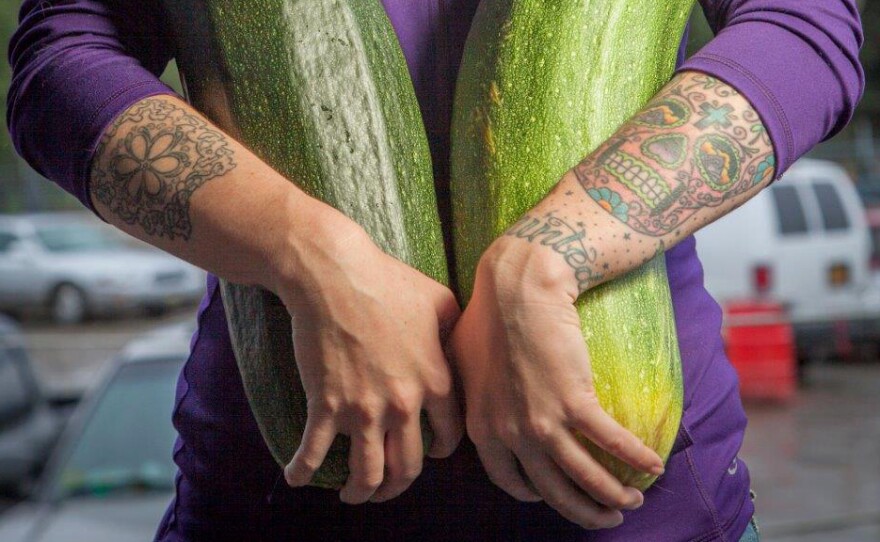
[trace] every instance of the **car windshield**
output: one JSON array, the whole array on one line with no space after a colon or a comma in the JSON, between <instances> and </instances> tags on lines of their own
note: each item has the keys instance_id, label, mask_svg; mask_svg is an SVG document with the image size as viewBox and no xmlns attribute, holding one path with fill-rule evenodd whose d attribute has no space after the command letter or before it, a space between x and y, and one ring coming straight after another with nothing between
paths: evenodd
<instances>
[{"instance_id":1,"label":"car windshield","mask_svg":"<svg viewBox=\"0 0 880 542\"><path fill-rule=\"evenodd\" d=\"M48 251L55 252L105 251L118 249L125 245L120 237L99 227L76 223L60 226L56 225L38 228L37 233L38 238Z\"/></svg>"},{"instance_id":2,"label":"car windshield","mask_svg":"<svg viewBox=\"0 0 880 542\"><path fill-rule=\"evenodd\" d=\"M175 359L130 363L122 366L99 399L81 434L72 441L72 448L51 486L51 495L60 499L81 495L99 496L121 491L171 491L175 470L171 456L175 433L171 422L175 381L183 360Z\"/></svg>"}]
</instances>

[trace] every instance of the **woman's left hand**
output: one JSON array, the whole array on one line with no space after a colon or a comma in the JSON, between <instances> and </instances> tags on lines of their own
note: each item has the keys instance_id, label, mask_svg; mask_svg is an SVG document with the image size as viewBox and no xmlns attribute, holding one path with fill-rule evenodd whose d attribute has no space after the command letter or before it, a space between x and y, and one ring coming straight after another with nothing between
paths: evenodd
<instances>
[{"instance_id":1,"label":"woman's left hand","mask_svg":"<svg viewBox=\"0 0 880 542\"><path fill-rule=\"evenodd\" d=\"M636 469L657 474L664 470L659 456L602 410L593 387L590 361L574 302L578 291L571 281L571 270L559 258L548 258L545 248L503 235L486 251L479 264L472 296L452 335L452 345L456 367L463 384L467 407L467 430L492 481L515 498L526 501L544 500L568 519L586 528L609 528L622 523L621 509L637 509L644 500L637 489L625 487L599 464L575 437L575 430Z\"/></svg>"}]
</instances>

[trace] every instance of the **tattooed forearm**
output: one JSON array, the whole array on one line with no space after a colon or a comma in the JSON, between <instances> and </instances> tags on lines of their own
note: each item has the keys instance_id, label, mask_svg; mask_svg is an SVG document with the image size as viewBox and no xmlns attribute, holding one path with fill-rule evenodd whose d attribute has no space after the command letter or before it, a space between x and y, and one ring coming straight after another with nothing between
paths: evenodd
<instances>
[{"instance_id":1,"label":"tattooed forearm","mask_svg":"<svg viewBox=\"0 0 880 542\"><path fill-rule=\"evenodd\" d=\"M726 84L696 71L680 73L637 114L563 178L545 198L503 236L527 242L505 242L498 254L517 254L521 257L537 247L555 256L533 261L548 262L561 272L552 276L566 281L563 287L578 294L646 263L708 223L735 209L771 182L777 172L771 141L758 115L746 99Z\"/></svg>"},{"instance_id":2,"label":"tattooed forearm","mask_svg":"<svg viewBox=\"0 0 880 542\"><path fill-rule=\"evenodd\" d=\"M144 100L121 115L107 131L96 150L90 185L93 197L128 225L140 225L148 235L171 240L178 238L189 239L192 233L190 214L190 200L194 192L208 180L224 175L236 167L232 150L225 136L198 117L164 99L156 98Z\"/></svg>"},{"instance_id":3,"label":"tattooed forearm","mask_svg":"<svg viewBox=\"0 0 880 542\"><path fill-rule=\"evenodd\" d=\"M538 243L551 249L562 257L566 264L572 268L580 290L585 290L603 279L601 274L595 272L594 268L597 258L596 250L585 245L586 232L584 223L578 222L573 226L555 215L551 211L541 217L537 217L527 214L512 226L506 234L526 241L530 243Z\"/></svg>"},{"instance_id":4,"label":"tattooed forearm","mask_svg":"<svg viewBox=\"0 0 880 542\"><path fill-rule=\"evenodd\" d=\"M756 112L729 86L707 75L693 73L688 77L678 78L607 142L575 168L574 172L588 196L608 212L634 230L650 236L661 237L678 231L687 220L698 220L696 214L700 209L720 206L756 186L767 184L775 176L775 162L769 137ZM705 216L699 219L707 222L709 217Z\"/></svg>"}]
</instances>

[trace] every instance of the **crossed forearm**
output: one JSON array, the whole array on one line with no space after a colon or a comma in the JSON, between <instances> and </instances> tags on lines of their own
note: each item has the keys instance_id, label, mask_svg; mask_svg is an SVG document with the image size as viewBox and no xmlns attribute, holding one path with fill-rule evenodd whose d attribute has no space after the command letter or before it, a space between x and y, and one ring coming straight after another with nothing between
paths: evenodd
<instances>
[{"instance_id":1,"label":"crossed forearm","mask_svg":"<svg viewBox=\"0 0 880 542\"><path fill-rule=\"evenodd\" d=\"M308 197L243 146L214 126L188 105L169 95L143 99L123 112L106 131L96 150L91 169L90 191L94 207L104 219L130 234L232 281L275 288L277 266L273 255L285 253L280 245L298 232L307 233L302 226L312 224L335 211Z\"/></svg>"},{"instance_id":2,"label":"crossed forearm","mask_svg":"<svg viewBox=\"0 0 880 542\"><path fill-rule=\"evenodd\" d=\"M545 199L508 230L507 236L547 247L569 268L580 293L642 264L700 228L733 210L758 192L775 177L775 162L771 142L759 116L743 96L724 83L704 74L689 72L679 75L608 140L568 173Z\"/></svg>"}]
</instances>

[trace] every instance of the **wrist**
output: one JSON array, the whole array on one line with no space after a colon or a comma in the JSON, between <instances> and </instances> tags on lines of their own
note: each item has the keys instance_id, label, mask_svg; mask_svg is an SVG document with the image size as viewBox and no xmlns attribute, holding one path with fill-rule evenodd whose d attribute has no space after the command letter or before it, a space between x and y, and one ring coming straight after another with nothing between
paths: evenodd
<instances>
[{"instance_id":1,"label":"wrist","mask_svg":"<svg viewBox=\"0 0 880 542\"><path fill-rule=\"evenodd\" d=\"M283 298L282 292L299 296L306 295L321 288L322 280L330 275L330 267L336 267L346 256L353 244L369 241L368 235L359 225L332 207L297 190L285 196L281 214L280 226L267 247L265 286Z\"/></svg>"},{"instance_id":2,"label":"wrist","mask_svg":"<svg viewBox=\"0 0 880 542\"><path fill-rule=\"evenodd\" d=\"M481 258L478 269L478 274L487 273L493 282L504 287L499 289L502 293L526 302L532 297L563 296L575 301L579 294L579 276L583 275L566 262L565 255L554 249L552 244L545 245L538 240L519 237L515 226L495 241Z\"/></svg>"}]
</instances>

